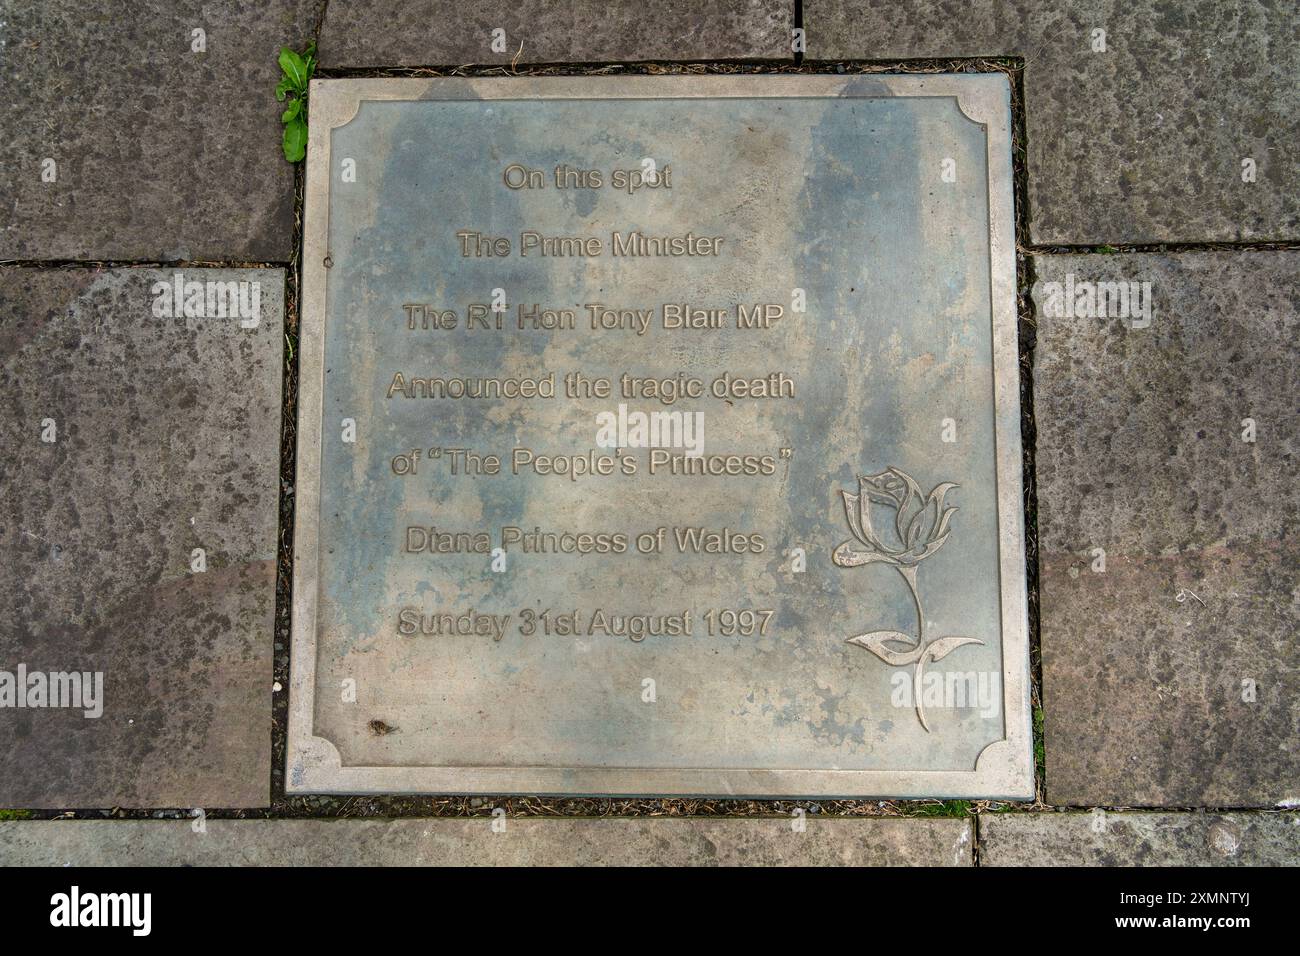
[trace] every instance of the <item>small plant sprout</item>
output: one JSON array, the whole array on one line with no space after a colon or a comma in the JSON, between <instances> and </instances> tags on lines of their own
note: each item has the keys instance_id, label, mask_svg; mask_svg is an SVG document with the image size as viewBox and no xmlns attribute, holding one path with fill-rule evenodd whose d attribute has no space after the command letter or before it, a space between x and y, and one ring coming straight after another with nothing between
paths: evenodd
<instances>
[{"instance_id":1,"label":"small plant sprout","mask_svg":"<svg viewBox=\"0 0 1300 956\"><path fill-rule=\"evenodd\" d=\"M308 84L316 66L315 47L314 41L308 45L301 55L286 47L282 47L278 59L282 74L281 79L275 90L277 100L284 102L287 96L293 94L281 116L284 127L282 146L286 160L293 163L300 162L305 156L307 137L307 106Z\"/></svg>"}]
</instances>

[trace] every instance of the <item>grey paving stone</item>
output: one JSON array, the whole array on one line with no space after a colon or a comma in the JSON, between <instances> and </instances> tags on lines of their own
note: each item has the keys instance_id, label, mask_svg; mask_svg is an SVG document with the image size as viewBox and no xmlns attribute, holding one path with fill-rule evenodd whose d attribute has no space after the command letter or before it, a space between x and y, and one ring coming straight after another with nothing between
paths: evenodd
<instances>
[{"instance_id":1,"label":"grey paving stone","mask_svg":"<svg viewBox=\"0 0 1300 956\"><path fill-rule=\"evenodd\" d=\"M6 105L0 112L0 260L27 259L284 261L291 255L295 174L280 150L280 109L273 92L280 75L276 60L280 45L302 46L310 34L320 0L278 0L217 4L186 0L119 0L95 5L67 0L0 0L0 82ZM191 52L195 29L204 31L207 52ZM46 159L54 161L55 182L43 182Z\"/></svg>"},{"instance_id":2,"label":"grey paving stone","mask_svg":"<svg viewBox=\"0 0 1300 956\"><path fill-rule=\"evenodd\" d=\"M1034 375L1047 796L1052 803L1072 805L1268 806L1300 799L1300 616L1296 572L1300 564L1300 498L1297 491L1300 253L1279 251L1035 257L1038 336ZM1148 328L1136 328L1119 318L1069 318L1052 315L1049 284L1068 278L1151 282L1155 305ZM1256 441L1243 441L1246 418L1255 420ZM1105 550L1105 571L1094 570L1096 547Z\"/></svg>"},{"instance_id":3,"label":"grey paving stone","mask_svg":"<svg viewBox=\"0 0 1300 956\"><path fill-rule=\"evenodd\" d=\"M972 822L958 819L807 819L804 832L794 832L791 819L628 818L572 819L504 818L504 830L494 833L492 817L468 819L330 820L206 820L204 832L196 832L193 821L53 821L0 823L0 865L314 865L449 865L584 866L601 865L744 866L881 866L887 865L972 866Z\"/></svg>"},{"instance_id":4,"label":"grey paving stone","mask_svg":"<svg viewBox=\"0 0 1300 956\"><path fill-rule=\"evenodd\" d=\"M320 41L321 63L327 67L424 66L440 65L628 61L672 61L761 58L791 60L794 3L789 0L724 0L703 4L689 0L665 0L652 4L623 0L578 0L561 4L540 0L491 0L470 5L450 0L335 0L327 8ZM503 49L493 50L494 30L505 30Z\"/></svg>"},{"instance_id":5,"label":"grey paving stone","mask_svg":"<svg viewBox=\"0 0 1300 956\"><path fill-rule=\"evenodd\" d=\"M1008 55L1024 57L1031 238L1038 244L1083 244L1296 239L1300 234L1300 164L1293 145L1300 140L1300 14L1291 0L1251 0L1226 5L1215 0L1189 0L1175 4L1149 0L1076 0L1066 5L1046 0L805 0L804 13L810 59L898 59ZM1257 182L1243 183L1241 163L1248 157L1257 163ZM1093 29L1106 30L1106 52L1092 53Z\"/></svg>"},{"instance_id":6,"label":"grey paving stone","mask_svg":"<svg viewBox=\"0 0 1300 956\"><path fill-rule=\"evenodd\" d=\"M0 417L5 453L0 460L0 544L6 557L0 564L0 807L255 806L269 802L272 631L275 597L284 272L280 270L185 270L186 280L243 282L260 284L260 317L253 328L238 318L172 318L155 315L155 283L172 284L175 271L0 268ZM86 708L18 708L14 690L19 664L32 673L102 672L102 715L86 717ZM192 571L198 548L205 552L206 571Z\"/></svg>"},{"instance_id":7,"label":"grey paving stone","mask_svg":"<svg viewBox=\"0 0 1300 956\"><path fill-rule=\"evenodd\" d=\"M1186 812L1179 813L1108 812L1086 812L983 815L980 820L980 866L1294 866L1300 863L1300 816L1295 813L1235 813L1220 815Z\"/></svg>"},{"instance_id":8,"label":"grey paving stone","mask_svg":"<svg viewBox=\"0 0 1300 956\"><path fill-rule=\"evenodd\" d=\"M888 60L1011 55L1011 46L1022 31L1017 14L1027 0L803 0L808 59L859 59Z\"/></svg>"}]
</instances>

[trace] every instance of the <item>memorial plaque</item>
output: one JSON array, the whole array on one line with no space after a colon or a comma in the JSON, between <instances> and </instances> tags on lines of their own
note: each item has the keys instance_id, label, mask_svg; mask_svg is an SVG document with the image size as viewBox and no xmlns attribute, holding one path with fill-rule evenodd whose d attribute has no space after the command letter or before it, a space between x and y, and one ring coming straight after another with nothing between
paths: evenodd
<instances>
[{"instance_id":1,"label":"memorial plaque","mask_svg":"<svg viewBox=\"0 0 1300 956\"><path fill-rule=\"evenodd\" d=\"M313 83L305 234L288 791L404 792L1032 797L1008 84L1003 76L753 76L326 80Z\"/></svg>"}]
</instances>

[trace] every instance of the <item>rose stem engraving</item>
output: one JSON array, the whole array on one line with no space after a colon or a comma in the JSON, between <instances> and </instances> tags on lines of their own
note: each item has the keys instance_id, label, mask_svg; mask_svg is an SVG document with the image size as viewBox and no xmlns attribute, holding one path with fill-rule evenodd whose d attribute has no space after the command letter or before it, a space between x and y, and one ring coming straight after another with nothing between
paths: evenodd
<instances>
[{"instance_id":1,"label":"rose stem engraving","mask_svg":"<svg viewBox=\"0 0 1300 956\"><path fill-rule=\"evenodd\" d=\"M983 644L979 639L951 635L927 642L925 618L917 581L920 562L937 552L948 538L950 521L957 508L943 506L947 493L958 486L952 482L939 483L926 497L913 477L892 467L876 475L859 477L859 494L841 491L847 520L854 538L839 545L831 556L836 565L847 568L882 562L895 568L907 585L917 612L917 634L915 638L896 630L877 630L848 638L846 642L865 648L890 666L914 665L913 692L918 720L927 732L931 731L924 712L921 689L925 663L938 661L963 644ZM873 503L894 511L893 529L897 536L897 545L891 545L873 524L871 514Z\"/></svg>"}]
</instances>

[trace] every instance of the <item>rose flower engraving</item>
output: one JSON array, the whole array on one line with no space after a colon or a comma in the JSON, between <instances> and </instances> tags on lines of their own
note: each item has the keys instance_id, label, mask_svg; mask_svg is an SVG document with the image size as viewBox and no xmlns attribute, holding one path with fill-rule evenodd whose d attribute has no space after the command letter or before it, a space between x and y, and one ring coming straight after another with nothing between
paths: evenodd
<instances>
[{"instance_id":1,"label":"rose flower engraving","mask_svg":"<svg viewBox=\"0 0 1300 956\"><path fill-rule=\"evenodd\" d=\"M925 663L938 661L963 644L983 644L978 639L950 635L927 641L925 618L917 584L919 564L939 550L948 539L950 522L958 508L944 505L947 494L958 485L943 481L926 496L912 476L892 467L876 475L859 477L858 495L841 490L848 525L854 537L836 547L832 557L835 564L846 569L880 562L894 567L907 585L918 615L916 637L892 630L877 630L847 638L847 642L866 649L891 666L913 665L913 692L918 718L925 731L930 730L922 704L921 685Z\"/></svg>"}]
</instances>

